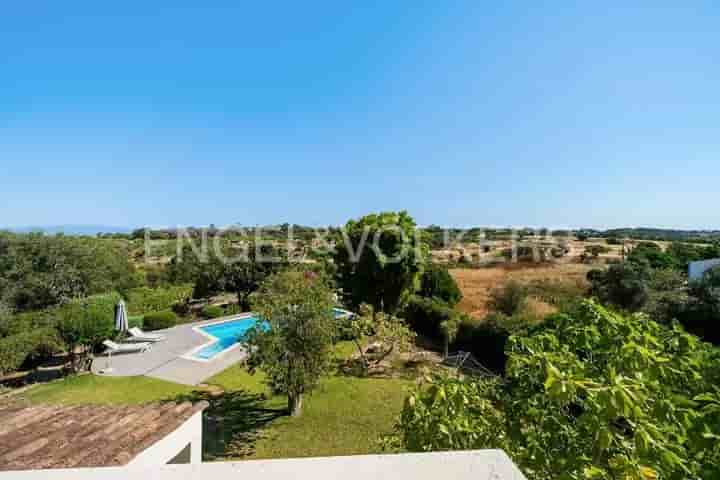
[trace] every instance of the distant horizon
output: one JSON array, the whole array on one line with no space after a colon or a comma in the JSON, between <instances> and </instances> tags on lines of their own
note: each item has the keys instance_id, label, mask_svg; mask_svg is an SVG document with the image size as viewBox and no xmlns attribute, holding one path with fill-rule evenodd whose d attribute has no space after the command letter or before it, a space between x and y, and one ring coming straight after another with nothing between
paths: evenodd
<instances>
[{"instance_id":1,"label":"distant horizon","mask_svg":"<svg viewBox=\"0 0 720 480\"><path fill-rule=\"evenodd\" d=\"M164 226L160 225L132 226L80 224L40 225L18 225L0 226L0 231L10 231L14 233L30 233L34 232L53 233L67 233L82 234L83 230L89 234L106 233L110 234L117 233L126 234L138 229L165 230L171 230L179 228L209 228L213 226L220 229L231 227L260 228L267 228L281 225L287 223L294 225L313 228L334 227L341 227L345 224L328 224L312 225L294 222L283 222L281 223L271 223L252 225L245 225L237 223L221 224ZM475 228L492 230L497 229L528 229L539 230L543 229L579 231L590 230L602 232L617 230L655 230L700 233L715 233L720 232L720 228L682 228L655 226L631 226L607 227L577 226L560 227L546 226L516 225L484 225L480 224L463 226L445 225L434 223L418 224L418 228L427 228L431 226L436 226L447 229L470 229Z\"/></svg>"}]
</instances>

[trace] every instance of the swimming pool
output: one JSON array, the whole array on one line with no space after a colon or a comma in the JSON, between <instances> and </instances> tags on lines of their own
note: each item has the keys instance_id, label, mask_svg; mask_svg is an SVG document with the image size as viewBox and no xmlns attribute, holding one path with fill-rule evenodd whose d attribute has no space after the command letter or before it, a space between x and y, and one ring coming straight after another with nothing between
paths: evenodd
<instances>
[{"instance_id":1,"label":"swimming pool","mask_svg":"<svg viewBox=\"0 0 720 480\"><path fill-rule=\"evenodd\" d=\"M239 318L227 320L195 328L196 330L212 339L212 342L203 346L190 354L191 358L203 361L208 361L213 359L219 355L235 347L246 332L255 326L260 319L256 316L251 314ZM335 307L333 311L335 319L349 315L352 313Z\"/></svg>"}]
</instances>

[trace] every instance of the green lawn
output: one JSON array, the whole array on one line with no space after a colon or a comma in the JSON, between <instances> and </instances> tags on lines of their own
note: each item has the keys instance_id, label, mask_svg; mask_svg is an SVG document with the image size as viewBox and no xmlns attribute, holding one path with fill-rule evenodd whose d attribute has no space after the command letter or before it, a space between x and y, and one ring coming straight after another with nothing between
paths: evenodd
<instances>
[{"instance_id":1,"label":"green lawn","mask_svg":"<svg viewBox=\"0 0 720 480\"><path fill-rule=\"evenodd\" d=\"M207 381L208 384L221 386L226 392L218 397L211 397L208 393L185 386L144 377L114 378L84 375L34 387L22 396L31 402L71 404L90 403L133 404L154 401L207 399L211 405L206 413L204 449L206 460L222 460L236 458L278 458L375 453L379 452L378 442L382 435L390 432L402 405L410 381L397 379L366 379L339 375L326 378L315 392L305 398L302 416L294 418L287 415L285 397L271 395L263 382L262 374L250 375L239 365L224 371ZM343 345L336 351L344 356L350 352L349 345Z\"/></svg>"},{"instance_id":2,"label":"green lawn","mask_svg":"<svg viewBox=\"0 0 720 480\"><path fill-rule=\"evenodd\" d=\"M22 395L24 398L34 403L75 404L97 403L104 404L134 404L170 400L182 395L188 395L194 390L190 387L145 377L101 377L93 375L83 375L71 377L34 387Z\"/></svg>"}]
</instances>

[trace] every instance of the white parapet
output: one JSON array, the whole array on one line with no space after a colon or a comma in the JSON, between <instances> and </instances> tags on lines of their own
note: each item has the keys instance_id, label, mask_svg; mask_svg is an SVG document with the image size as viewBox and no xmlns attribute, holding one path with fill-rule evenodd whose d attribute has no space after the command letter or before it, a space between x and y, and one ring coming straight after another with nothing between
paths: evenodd
<instances>
[{"instance_id":1,"label":"white parapet","mask_svg":"<svg viewBox=\"0 0 720 480\"><path fill-rule=\"evenodd\" d=\"M236 480L240 479L255 480L286 480L290 479L325 480L388 480L392 479L433 480L525 480L524 476L502 450L480 450L475 451L333 457L298 459L208 463L185 465L171 465L151 468L136 466L85 469L8 472L0 474L0 480Z\"/></svg>"}]
</instances>

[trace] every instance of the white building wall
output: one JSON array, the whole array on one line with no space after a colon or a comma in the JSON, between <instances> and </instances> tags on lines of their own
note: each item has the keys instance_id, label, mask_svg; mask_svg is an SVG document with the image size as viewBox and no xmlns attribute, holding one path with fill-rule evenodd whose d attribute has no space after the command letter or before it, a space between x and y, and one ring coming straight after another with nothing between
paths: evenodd
<instances>
[{"instance_id":1,"label":"white building wall","mask_svg":"<svg viewBox=\"0 0 720 480\"><path fill-rule=\"evenodd\" d=\"M198 411L183 424L174 431L139 454L126 466L129 468L144 468L165 465L177 455L189 444L191 450L190 457L190 464L198 464L202 462L202 411Z\"/></svg>"},{"instance_id":2,"label":"white building wall","mask_svg":"<svg viewBox=\"0 0 720 480\"><path fill-rule=\"evenodd\" d=\"M688 275L690 280L700 280L707 271L715 267L720 266L720 259L714 259L710 260L706 260L702 261L692 262L689 265Z\"/></svg>"}]
</instances>

